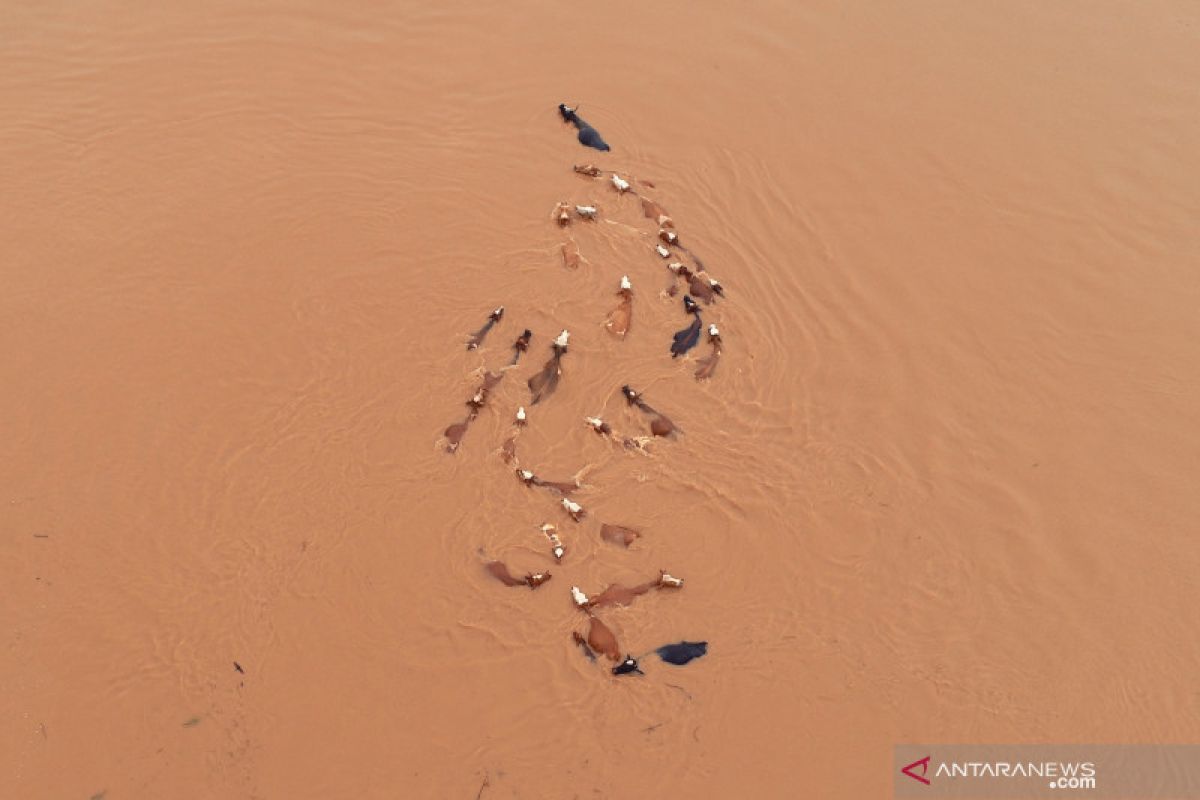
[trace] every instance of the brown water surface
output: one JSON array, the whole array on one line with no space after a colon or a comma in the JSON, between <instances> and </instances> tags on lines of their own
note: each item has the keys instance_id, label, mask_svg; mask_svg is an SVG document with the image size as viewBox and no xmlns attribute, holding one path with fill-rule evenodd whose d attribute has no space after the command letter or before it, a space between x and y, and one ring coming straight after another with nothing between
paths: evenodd
<instances>
[{"instance_id":1,"label":"brown water surface","mask_svg":"<svg viewBox=\"0 0 1200 800\"><path fill-rule=\"evenodd\" d=\"M0 9L0 796L7 798L869 798L889 795L894 742L1199 741L1200 224L1200 8L1194 2L817 3L17 3ZM673 362L669 337L686 323L638 200L571 172L585 160L641 179L728 294L703 313L723 331L724 356L709 382L691 376L707 344ZM597 612L629 653L684 639L710 641L709 655L680 668L645 658L645 678L613 678L571 641L588 627L567 590L643 584L665 568L687 584ZM523 487L499 456L512 416L560 329L572 331L558 392L534 407L516 446L521 465L552 481L580 478L584 522L571 523L550 490ZM494 390L453 457L438 438L523 327L535 332L529 354ZM582 417L601 414L621 434L644 433L647 419L619 395L628 382L683 432L630 452L589 431ZM577 102L614 151L585 151L554 113L558 101ZM492 559L555 577L535 592L501 585L483 566ZM632 328L622 341L604 329L623 273L634 283ZM602 220L558 229L549 216L557 201L598 204ZM498 304L507 314L478 351L462 345ZM537 526L557 523L569 555L556 566ZM627 550L599 538L604 521L643 533ZM564 236L578 243L581 265L562 267Z\"/></svg>"}]
</instances>

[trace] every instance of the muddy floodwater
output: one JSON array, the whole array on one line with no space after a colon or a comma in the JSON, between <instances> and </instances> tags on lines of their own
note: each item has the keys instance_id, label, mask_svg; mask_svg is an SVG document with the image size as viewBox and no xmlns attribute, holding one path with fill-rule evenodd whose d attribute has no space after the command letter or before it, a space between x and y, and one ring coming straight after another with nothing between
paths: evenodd
<instances>
[{"instance_id":1,"label":"muddy floodwater","mask_svg":"<svg viewBox=\"0 0 1200 800\"><path fill-rule=\"evenodd\" d=\"M878 798L890 796L896 742L1200 742L1200 6L1188 1L695 3L15 2L0 11L0 798L248 798ZM702 305L697 346L672 359L672 336L690 323L641 200L657 202L726 294ZM591 625L569 594L644 585L663 570L685 579L593 610L645 673L616 676L572 639ZM556 389L533 406L529 386L563 328L571 332ZM451 455L443 438L489 370L502 374ZM649 436L650 417L621 395L627 383L679 430L627 449L617 436ZM565 484L587 515L575 523L552 488L522 485L513 466ZM612 149L585 149L556 107L571 104ZM554 576L535 591L498 581L488 562ZM707 654L679 666L658 659L656 647L707 641ZM633 286L627 334L612 331L621 276ZM571 170L588 162L629 179L636 195ZM715 323L724 347L711 377L695 378ZM557 202L599 209L561 229L551 217ZM519 405L529 414L510 464L503 449ZM465 343L499 305L506 309L477 350ZM541 524L555 524L568 553L556 563ZM508 371L514 339L528 327L530 350ZM598 435L583 418L606 420L617 437Z\"/></svg>"}]
</instances>

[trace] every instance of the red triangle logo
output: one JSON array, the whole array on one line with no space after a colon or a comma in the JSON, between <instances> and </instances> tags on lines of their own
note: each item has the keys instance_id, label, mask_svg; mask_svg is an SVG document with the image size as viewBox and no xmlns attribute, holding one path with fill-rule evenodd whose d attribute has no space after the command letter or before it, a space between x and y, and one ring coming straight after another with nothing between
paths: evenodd
<instances>
[{"instance_id":1,"label":"red triangle logo","mask_svg":"<svg viewBox=\"0 0 1200 800\"><path fill-rule=\"evenodd\" d=\"M925 777L929 766L931 756L927 756L902 768L902 773L926 785L930 785L930 780ZM920 775L913 771L915 767L920 767Z\"/></svg>"}]
</instances>

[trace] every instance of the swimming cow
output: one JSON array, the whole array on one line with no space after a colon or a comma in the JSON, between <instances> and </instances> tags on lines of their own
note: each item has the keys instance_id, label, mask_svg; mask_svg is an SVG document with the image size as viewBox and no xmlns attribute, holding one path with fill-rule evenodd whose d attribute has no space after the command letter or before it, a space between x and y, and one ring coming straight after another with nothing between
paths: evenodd
<instances>
[{"instance_id":1,"label":"swimming cow","mask_svg":"<svg viewBox=\"0 0 1200 800\"><path fill-rule=\"evenodd\" d=\"M572 109L560 102L558 109L564 121L571 123L578 129L578 139L581 144L602 151L607 151L611 149L596 130L576 113L576 109Z\"/></svg>"},{"instance_id":2,"label":"swimming cow","mask_svg":"<svg viewBox=\"0 0 1200 800\"><path fill-rule=\"evenodd\" d=\"M516 339L513 345L514 353L510 365L516 365L520 358L521 354L527 351L532 334L529 329L525 329L521 335Z\"/></svg>"},{"instance_id":3,"label":"swimming cow","mask_svg":"<svg viewBox=\"0 0 1200 800\"><path fill-rule=\"evenodd\" d=\"M621 387L622 392L629 404L638 408L646 415L650 417L651 433L655 436L667 437L673 434L679 430L671 420L645 402L641 394L626 384Z\"/></svg>"},{"instance_id":4,"label":"swimming cow","mask_svg":"<svg viewBox=\"0 0 1200 800\"><path fill-rule=\"evenodd\" d=\"M488 395L502 379L503 375L487 371L481 384L474 395L467 401L468 413L464 419L447 427L443 433L446 440L446 452L452 454L457 450L470 424L478 415L485 404Z\"/></svg>"},{"instance_id":5,"label":"swimming cow","mask_svg":"<svg viewBox=\"0 0 1200 800\"><path fill-rule=\"evenodd\" d=\"M630 329L631 324L633 296L631 283L628 276L622 276L617 295L619 299L618 305L608 314L605 324L608 331L618 338L623 339Z\"/></svg>"},{"instance_id":6,"label":"swimming cow","mask_svg":"<svg viewBox=\"0 0 1200 800\"><path fill-rule=\"evenodd\" d=\"M716 367L722 352L722 342L718 327L714 324L710 324L708 330L709 342L712 347L710 355L698 360L694 378L701 380L711 377Z\"/></svg>"},{"instance_id":7,"label":"swimming cow","mask_svg":"<svg viewBox=\"0 0 1200 800\"><path fill-rule=\"evenodd\" d=\"M501 320L504 312L504 307L500 306L491 312L485 324L470 337L466 345L466 350L473 350L478 348L482 343L485 337L492 327Z\"/></svg>"},{"instance_id":8,"label":"swimming cow","mask_svg":"<svg viewBox=\"0 0 1200 800\"><path fill-rule=\"evenodd\" d=\"M679 666L686 664L692 660L704 656L707 652L707 641L697 642L682 641L682 642L665 645L658 648L654 651L664 662ZM638 660L631 655L627 655L624 659L611 670L613 675L645 674L640 668Z\"/></svg>"},{"instance_id":9,"label":"swimming cow","mask_svg":"<svg viewBox=\"0 0 1200 800\"><path fill-rule=\"evenodd\" d=\"M689 350L698 343L703 323L699 311L699 306L686 294L683 299L686 313L693 316L692 321L687 327L676 332L673 336L673 341L671 347L672 358L676 358Z\"/></svg>"},{"instance_id":10,"label":"swimming cow","mask_svg":"<svg viewBox=\"0 0 1200 800\"><path fill-rule=\"evenodd\" d=\"M569 332L564 329L552 344L553 355L545 364L539 373L530 378L527 382L531 392L531 405L535 405L543 399L553 393L557 387L561 373L560 363L563 355L567 352L569 339Z\"/></svg>"}]
</instances>

